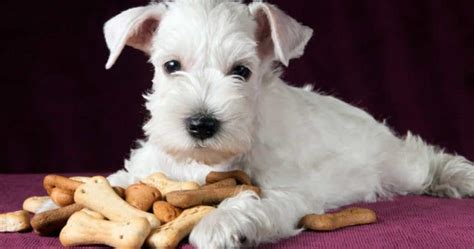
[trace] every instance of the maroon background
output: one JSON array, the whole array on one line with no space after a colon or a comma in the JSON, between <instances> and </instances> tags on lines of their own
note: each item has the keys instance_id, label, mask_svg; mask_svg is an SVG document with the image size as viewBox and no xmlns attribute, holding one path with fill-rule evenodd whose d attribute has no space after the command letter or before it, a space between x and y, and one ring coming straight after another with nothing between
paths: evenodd
<instances>
[{"instance_id":1,"label":"maroon background","mask_svg":"<svg viewBox=\"0 0 474 249\"><path fill-rule=\"evenodd\" d=\"M126 48L115 68L105 72L104 67L108 53L102 34L102 24L114 15L130 7L146 4L147 0L123 1L112 0L90 1L6 1L1 2L0 29L0 48L1 122L0 173L25 172L52 172L109 171L119 169L137 138L142 137L141 126L147 114L141 95L151 86L152 69L141 52ZM430 141L474 160L474 1L401 0L293 1L278 0L273 2L316 31L303 58L292 63L284 77L293 84L314 83L315 87L366 109L379 119L387 119L388 124L402 135L409 129Z\"/></svg>"}]
</instances>

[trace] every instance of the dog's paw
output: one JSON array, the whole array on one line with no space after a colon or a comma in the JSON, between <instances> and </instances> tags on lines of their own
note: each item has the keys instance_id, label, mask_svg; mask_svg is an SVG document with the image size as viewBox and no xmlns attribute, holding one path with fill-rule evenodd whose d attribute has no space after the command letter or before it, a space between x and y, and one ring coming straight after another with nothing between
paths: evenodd
<instances>
[{"instance_id":1,"label":"dog's paw","mask_svg":"<svg viewBox=\"0 0 474 249\"><path fill-rule=\"evenodd\" d=\"M254 224L243 214L236 210L220 210L218 209L201 220L193 230L190 236L190 243L200 249L207 249L236 248L251 246L254 242L254 237L256 233ZM250 237L253 231L254 236Z\"/></svg>"}]
</instances>

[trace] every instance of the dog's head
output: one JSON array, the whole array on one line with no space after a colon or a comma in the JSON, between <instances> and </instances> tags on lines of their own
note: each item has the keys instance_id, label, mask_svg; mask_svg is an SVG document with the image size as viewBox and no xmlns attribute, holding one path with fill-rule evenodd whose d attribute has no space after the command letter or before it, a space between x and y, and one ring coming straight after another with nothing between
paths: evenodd
<instances>
[{"instance_id":1,"label":"dog's head","mask_svg":"<svg viewBox=\"0 0 474 249\"><path fill-rule=\"evenodd\" d=\"M312 30L300 24L273 5L257 2L246 5L238 1L212 0L176 0L152 4L127 10L114 17L105 24L104 31L110 54L106 67L111 68L126 45L143 51L150 57L150 61L155 67L152 92L146 96L148 108L152 115L144 128L150 140L176 159L192 159L209 165L222 163L246 152L251 148L256 123L257 107L262 84L275 74L274 63L279 62L287 66L290 59L301 56L305 46L312 34Z\"/></svg>"}]
</instances>

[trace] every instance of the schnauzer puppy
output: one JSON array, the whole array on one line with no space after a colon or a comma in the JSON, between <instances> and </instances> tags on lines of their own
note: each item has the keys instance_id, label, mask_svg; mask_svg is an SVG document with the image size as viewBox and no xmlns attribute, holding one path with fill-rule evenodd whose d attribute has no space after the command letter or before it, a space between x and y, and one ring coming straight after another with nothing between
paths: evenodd
<instances>
[{"instance_id":1,"label":"schnauzer puppy","mask_svg":"<svg viewBox=\"0 0 474 249\"><path fill-rule=\"evenodd\" d=\"M351 203L408 194L427 194L457 198L474 196L474 164L461 156L451 155L425 143L418 137L409 133L400 139L386 126L364 111L332 97L316 93L307 88L293 88L280 79L280 65L288 66L290 60L301 56L313 32L273 5L259 1L246 5L242 1L220 0L176 0L156 3L126 10L105 23L104 32L110 55L106 68L111 68L126 45L144 51L155 68L152 90L145 96L151 117L144 126L146 137L125 163L125 168L107 178L115 185L127 186L154 172L161 171L178 180L192 180L202 183L209 172L239 169L246 171L263 191L261 199L249 191L221 203L217 210L206 217L195 227L189 241L198 248L216 248L237 247L275 241L298 234L297 223L302 216L311 213L319 213Z\"/></svg>"}]
</instances>

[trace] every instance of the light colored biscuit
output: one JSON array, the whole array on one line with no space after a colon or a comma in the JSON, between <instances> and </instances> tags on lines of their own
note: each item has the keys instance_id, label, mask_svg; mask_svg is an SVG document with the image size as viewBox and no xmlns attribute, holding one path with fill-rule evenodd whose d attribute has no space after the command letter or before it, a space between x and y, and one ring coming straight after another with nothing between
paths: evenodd
<instances>
[{"instance_id":1,"label":"light colored biscuit","mask_svg":"<svg viewBox=\"0 0 474 249\"><path fill-rule=\"evenodd\" d=\"M127 221L133 218L141 217L147 219L152 229L159 227L160 223L154 215L135 208L118 196L110 185L106 178L100 176L96 176L76 189L74 196L75 202L102 214L110 220L113 221Z\"/></svg>"},{"instance_id":2,"label":"light colored biscuit","mask_svg":"<svg viewBox=\"0 0 474 249\"><path fill-rule=\"evenodd\" d=\"M52 199L48 196L33 196L28 198L24 201L22 206L23 210L27 211L31 213L35 213L48 201Z\"/></svg>"},{"instance_id":3,"label":"light colored biscuit","mask_svg":"<svg viewBox=\"0 0 474 249\"><path fill-rule=\"evenodd\" d=\"M144 242L151 230L149 223L145 218L133 218L127 221L111 221L95 218L82 211L81 212L77 212L71 216L66 225L61 231L59 238L62 245L67 247L71 246L90 245L107 245L116 248L141 248Z\"/></svg>"},{"instance_id":4,"label":"light colored biscuit","mask_svg":"<svg viewBox=\"0 0 474 249\"><path fill-rule=\"evenodd\" d=\"M19 232L27 230L31 228L29 216L28 212L24 210L19 210L21 211L12 212L8 213L0 214L0 232Z\"/></svg>"},{"instance_id":5,"label":"light colored biscuit","mask_svg":"<svg viewBox=\"0 0 474 249\"><path fill-rule=\"evenodd\" d=\"M216 209L210 206L199 206L189 209L185 210L179 217L155 230L151 234L147 239L146 242L149 247L156 248L175 248L179 243L182 239L189 235L196 224L205 216Z\"/></svg>"}]
</instances>

